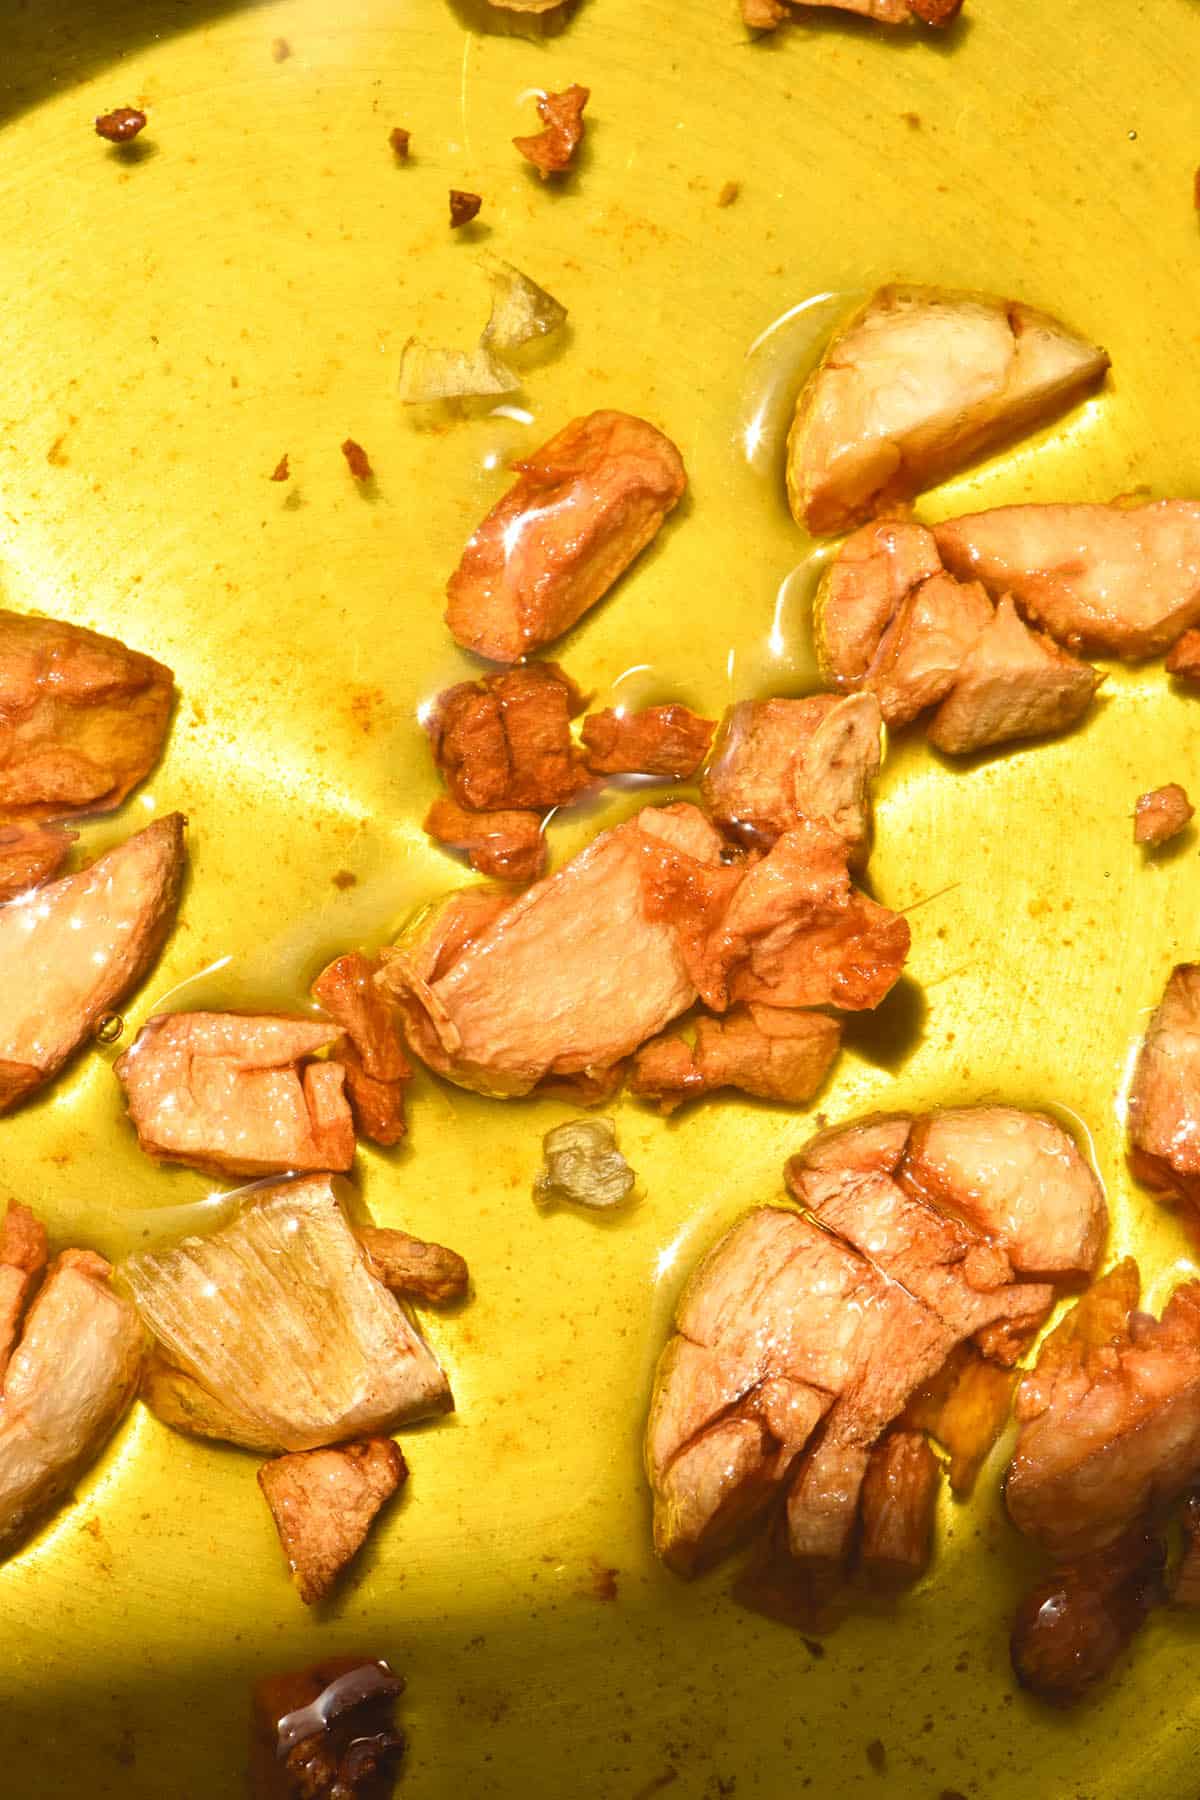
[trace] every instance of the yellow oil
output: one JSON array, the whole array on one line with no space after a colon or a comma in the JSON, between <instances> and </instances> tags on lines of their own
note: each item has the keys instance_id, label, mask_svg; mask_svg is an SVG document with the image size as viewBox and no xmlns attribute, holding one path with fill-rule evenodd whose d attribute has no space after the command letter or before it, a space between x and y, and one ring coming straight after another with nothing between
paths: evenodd
<instances>
[{"instance_id":1,"label":"yellow oil","mask_svg":"<svg viewBox=\"0 0 1200 1800\"><path fill-rule=\"evenodd\" d=\"M834 310L887 278L994 289L1052 308L1110 348L1114 379L1067 422L927 497L927 516L1017 499L1193 492L1199 245L1191 199L1200 12L1192 2L977 0L945 43L819 17L753 46L728 7L584 0L561 32L487 31L460 0L282 0L268 5L0 1L0 226L7 301L0 326L0 580L4 601L110 630L173 665L182 695L165 761L118 821L88 829L90 849L175 806L189 814L192 873L180 924L115 1044L89 1050L41 1101L0 1124L3 1187L43 1210L56 1236L121 1251L203 1205L210 1183L142 1158L123 1119L110 1062L156 1005L306 1005L308 980L336 949L378 942L419 903L463 878L419 828L434 787L418 706L471 668L442 625L443 586L472 527L506 485L503 462L590 407L625 406L663 425L683 448L692 490L649 554L556 652L598 704L680 698L713 716L733 699L813 684L805 610L821 557L787 517L780 457L791 392ZM666 1123L627 1101L613 1108L644 1197L619 1221L535 1210L529 1188L560 1103L494 1104L418 1077L403 1149L360 1154L359 1182L377 1218L454 1244L475 1271L471 1304L429 1327L456 1387L457 1415L405 1438L411 1487L338 1596L314 1616L292 1594L248 1456L174 1437L137 1409L72 1505L0 1572L0 1792L29 1799L227 1796L239 1790L250 1679L340 1649L385 1655L407 1675L408 1796L873 1796L1194 1800L1198 1773L1193 1626L1159 1615L1120 1680L1068 1721L1013 1692L1005 1639L1020 1559L1002 1516L995 1458L970 1506L945 1505L933 1574L891 1614L850 1620L816 1657L799 1636L732 1607L728 1569L685 1587L654 1565L638 1446L650 1375L680 1283L695 1257L743 1207L782 1196L782 1162L814 1130L814 1114L725 1101ZM1121 1099L1129 1052L1173 960L1196 954L1196 839L1148 863L1131 843L1135 795L1170 778L1197 786L1195 708L1153 667L1112 671L1094 715L1070 738L951 768L912 735L890 746L871 885L914 924L909 976L878 1016L854 1021L821 1115L991 1097L1066 1108L1085 1125L1114 1210L1113 1250L1138 1252L1154 1304L1193 1263L1180 1225L1131 1184L1122 1161ZM527 271L570 307L570 325L506 411L409 417L393 392L404 340L472 341L487 301L474 256L486 245ZM549 189L508 142L531 127L529 89L590 85L589 134L577 176ZM550 825L556 860L645 797L628 786ZM131 156L93 137L95 113L143 103L152 122ZM450 185L485 196L477 227L448 232ZM337 448L348 434L367 447L377 480L357 489ZM412 131L412 163L396 166L386 140L396 123ZM285 450L292 481L267 480Z\"/></svg>"}]
</instances>

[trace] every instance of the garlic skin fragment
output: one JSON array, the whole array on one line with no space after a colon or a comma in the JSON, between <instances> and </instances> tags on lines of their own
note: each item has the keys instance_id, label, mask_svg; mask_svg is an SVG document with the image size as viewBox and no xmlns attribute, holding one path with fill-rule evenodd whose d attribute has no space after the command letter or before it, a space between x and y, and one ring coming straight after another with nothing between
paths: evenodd
<instances>
[{"instance_id":1,"label":"garlic skin fragment","mask_svg":"<svg viewBox=\"0 0 1200 1800\"><path fill-rule=\"evenodd\" d=\"M481 337L481 346L500 351L511 351L561 328L568 315L564 306L516 267L489 253L481 261L493 286L492 311Z\"/></svg>"},{"instance_id":2,"label":"garlic skin fragment","mask_svg":"<svg viewBox=\"0 0 1200 1800\"><path fill-rule=\"evenodd\" d=\"M407 341L402 352L398 391L401 402L408 405L428 403L447 399L501 395L517 391L521 385L520 377L482 344L470 351L425 345L414 337Z\"/></svg>"},{"instance_id":3,"label":"garlic skin fragment","mask_svg":"<svg viewBox=\"0 0 1200 1800\"><path fill-rule=\"evenodd\" d=\"M402 1423L453 1409L450 1387L437 1360L398 1301L376 1278L343 1210L331 1177L299 1179L256 1190L231 1220L207 1237L188 1237L169 1249L132 1256L121 1267L122 1277L166 1359L188 1377L194 1402L209 1394L231 1440L256 1449L309 1450L349 1438L387 1433ZM177 1408L167 1422L187 1427Z\"/></svg>"},{"instance_id":4,"label":"garlic skin fragment","mask_svg":"<svg viewBox=\"0 0 1200 1800\"><path fill-rule=\"evenodd\" d=\"M429 345L412 336L405 343L401 357L398 392L402 404L414 405L454 399L499 396L519 391L523 376L503 359L501 353L510 353L561 328L567 317L567 308L513 265L489 253L479 259L492 287L492 309L477 344L468 350Z\"/></svg>"},{"instance_id":5,"label":"garlic skin fragment","mask_svg":"<svg viewBox=\"0 0 1200 1800\"><path fill-rule=\"evenodd\" d=\"M535 1182L533 1193L536 1204L546 1206L561 1200L599 1210L608 1210L625 1202L634 1188L637 1177L617 1147L614 1123L610 1118L582 1118L569 1121L545 1134L543 1141L545 1165Z\"/></svg>"}]
</instances>

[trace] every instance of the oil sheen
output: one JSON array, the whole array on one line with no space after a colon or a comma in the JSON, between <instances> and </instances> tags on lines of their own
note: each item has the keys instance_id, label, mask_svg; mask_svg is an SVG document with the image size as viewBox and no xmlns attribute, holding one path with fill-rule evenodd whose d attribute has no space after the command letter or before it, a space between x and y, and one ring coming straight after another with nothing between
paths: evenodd
<instances>
[{"instance_id":1,"label":"oil sheen","mask_svg":"<svg viewBox=\"0 0 1200 1800\"><path fill-rule=\"evenodd\" d=\"M270 9L62 3L13 12L0 77L0 228L15 305L0 324L0 587L4 601L110 631L173 666L180 696L165 760L117 820L88 829L89 853L173 807L188 814L191 869L179 924L115 1043L98 1043L0 1133L5 1188L44 1211L54 1236L114 1250L220 1215L205 1176L155 1166L135 1148L110 1064L159 1006L307 1006L310 979L337 950L382 942L422 903L468 876L421 831L436 784L418 709L447 684L479 673L445 631L444 586L472 529L509 483L506 465L583 411L622 406L664 428L683 451L690 489L648 553L553 652L597 706L678 699L715 718L734 700L814 686L807 612L826 550L796 529L784 501L782 447L795 393L831 325L880 282L899 278L1007 292L1057 312L1112 353L1114 380L1068 420L922 498L922 517L1016 500L1194 492L1196 226L1190 202L1200 12L1186 0L978 4L944 45L822 15L754 44L730 13L620 0L578 6L558 33L491 31L459 2L275 0ZM611 1107L641 1198L619 1219L533 1207L541 1134L570 1114L562 1102L493 1103L418 1075L403 1147L359 1153L354 1179L377 1219L453 1245L472 1265L471 1302L427 1327L454 1385L456 1415L406 1436L407 1496L320 1620L296 1603L246 1455L173 1436L138 1408L56 1521L0 1571L6 1779L39 1800L238 1792L250 1681L329 1653L384 1656L407 1678L408 1798L619 1795L878 1794L867 1745L885 1746L889 1792L1027 1800L1031 1767L1044 1794L1194 1800L1197 1705L1179 1621L1153 1619L1126 1674L1067 1726L1013 1692L1006 1643L1021 1553L1001 1514L998 1453L968 1506L944 1501L931 1576L892 1612L849 1620L816 1657L796 1634L734 1608L728 1568L686 1586L655 1565L639 1445L653 1366L688 1269L742 1209L783 1198L782 1165L824 1119L988 1098L1066 1108L1086 1126L1114 1216L1112 1248L1142 1257L1148 1305L1193 1265L1181 1224L1128 1179L1118 1106L1129 1054L1173 962L1196 956L1195 844L1149 862L1131 842L1135 795L1193 768L1194 707L1153 666L1111 670L1092 718L1068 738L950 767L912 733L892 742L881 780L871 889L914 925L909 973L878 1015L852 1020L832 1078L810 1112L722 1100L664 1121L627 1100ZM487 243L569 307L510 408L419 418L394 397L403 342L470 342L487 311L474 255ZM510 145L531 123L528 91L590 85L589 137L576 175L543 185ZM627 784L549 823L555 863L659 790ZM136 158L112 152L91 133L92 116L129 101L150 113ZM485 196L477 226L447 230L448 186ZM338 447L350 435L367 449L377 480L354 484ZM411 162L397 165L386 140L395 124L412 131ZM596 1569L615 1570L616 1600L597 1600Z\"/></svg>"}]
</instances>

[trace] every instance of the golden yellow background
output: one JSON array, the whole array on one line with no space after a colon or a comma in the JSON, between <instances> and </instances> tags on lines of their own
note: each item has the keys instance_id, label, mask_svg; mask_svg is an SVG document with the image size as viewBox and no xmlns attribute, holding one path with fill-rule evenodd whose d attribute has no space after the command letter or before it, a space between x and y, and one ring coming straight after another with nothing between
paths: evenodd
<instances>
[{"instance_id":1,"label":"golden yellow background","mask_svg":"<svg viewBox=\"0 0 1200 1800\"><path fill-rule=\"evenodd\" d=\"M692 494L637 570L560 648L569 671L604 703L680 697L713 715L733 698L804 688L812 556L783 506L779 433L799 370L842 302L821 302L749 347L802 301L899 278L996 289L1057 311L1112 351L1111 384L1066 424L927 498L929 516L1012 499L1196 493L1200 240L1190 187L1200 152L1200 7L1192 0L977 0L945 41L822 16L752 44L727 1L585 0L560 36L484 33L458 0L285 0L275 5L0 0L0 582L4 602L112 631L173 665L181 697L166 760L119 820L86 830L92 850L168 807L189 813L192 875L179 926L128 1023L160 1004L298 1004L326 954L385 934L462 873L419 830L435 782L415 706L467 668L441 623L443 584L472 525L506 484L502 464L578 412L609 405L646 413L679 442ZM249 1457L172 1436L138 1408L60 1517L0 1571L0 1793L28 1799L237 1794L251 1678L337 1648L387 1655L408 1678L409 1798L780 1795L1195 1800L1200 1771L1195 1625L1158 1614L1123 1676L1069 1721L1040 1711L1012 1689L1006 1631L1021 1563L1000 1509L997 1457L968 1509L945 1503L935 1570L894 1614L852 1620L816 1659L799 1636L732 1608L728 1569L686 1588L653 1563L638 1443L651 1370L679 1282L694 1256L742 1207L780 1195L782 1161L812 1130L811 1115L723 1102L664 1123L630 1103L616 1112L644 1197L619 1223L533 1209L540 1138L564 1106L487 1103L420 1077L404 1150L360 1155L360 1178L376 1217L449 1242L469 1257L478 1290L463 1312L429 1323L459 1399L456 1418L405 1436L411 1486L338 1596L314 1615L291 1592ZM1148 864L1131 843L1134 796L1170 778L1200 787L1199 709L1154 666L1114 673L1077 734L963 768L941 764L918 736L893 746L881 782L874 890L913 920L911 975L877 1019L854 1021L823 1114L991 1097L1067 1108L1089 1132L1115 1214L1114 1248L1139 1250L1155 1301L1191 1263L1182 1228L1131 1185L1121 1158L1120 1096L1130 1050L1172 961L1198 952L1196 838ZM95 1049L0 1131L1 1189L43 1209L56 1236L122 1252L209 1184L142 1159L123 1120L108 1050ZM449 424L404 413L394 393L404 339L469 342L486 312L482 246L525 268L570 307L570 327L516 399L532 421L475 414ZM594 90L578 174L544 187L508 141L536 126L528 92L578 80ZM144 103L152 123L130 156L92 134L96 112ZM556 859L634 801L615 791L596 810L551 828ZM448 186L483 193L479 227L448 232ZM359 492L337 448L347 434L366 445L378 480ZM412 163L395 166L386 133L412 131ZM597 1571L612 1568L617 1599L596 1598ZM266 479L287 450L291 483Z\"/></svg>"}]
</instances>

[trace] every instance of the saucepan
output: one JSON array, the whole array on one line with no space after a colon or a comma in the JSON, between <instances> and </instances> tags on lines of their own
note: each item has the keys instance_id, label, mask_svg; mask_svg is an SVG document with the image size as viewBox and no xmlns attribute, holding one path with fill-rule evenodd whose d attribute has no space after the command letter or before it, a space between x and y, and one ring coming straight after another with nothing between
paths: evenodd
<instances>
[{"instance_id":1,"label":"saucepan","mask_svg":"<svg viewBox=\"0 0 1200 1800\"><path fill-rule=\"evenodd\" d=\"M52 1237L119 1259L212 1225L229 1183L141 1152L111 1066L152 1013L166 1009L305 1010L314 973L343 950L389 945L425 905L469 877L422 829L439 782L422 722L439 692L484 670L445 629L445 581L518 461L573 417L611 407L653 420L682 451L689 490L635 569L554 648L592 710L679 702L714 720L736 702L815 689L810 601L830 553L792 521L783 484L784 439L796 391L835 326L884 283L914 283L1008 295L1063 319L1112 358L1109 379L1056 421L955 474L921 503L931 518L1030 500L1193 494L1199 240L1192 203L1200 13L1191 2L972 0L944 34L810 8L759 36L727 5L591 0L543 18L437 0L113 1L0 6L0 228L7 293L0 333L0 580L6 609L45 613L118 637L171 667L178 693L164 756L118 813L83 821L78 849L91 857L166 813L186 814L190 864L177 925L145 982L57 1081L0 1124L3 1193L40 1213ZM727 1095L665 1117L628 1095L605 1103L637 1188L611 1215L533 1200L545 1133L579 1111L564 1098L492 1099L418 1070L401 1145L358 1148L352 1187L377 1222L455 1247L471 1268L470 1298L421 1322L454 1387L455 1411L402 1433L409 1481L339 1588L312 1608L297 1599L248 1452L174 1432L139 1403L54 1517L0 1568L2 1792L15 1796L226 1796L243 1790L251 1687L262 1677L337 1656L383 1657L404 1680L402 1793L434 1797L796 1795L1189 1800L1197 1786L1193 1621L1160 1609L1115 1677L1081 1707L1060 1713L1020 1690L1009 1666L1009 1623L1037 1560L1008 1523L1000 1488L1012 1432L995 1447L968 1501L942 1496L931 1568L902 1598L855 1608L828 1634L796 1628L738 1603L729 1564L684 1581L655 1558L641 1446L654 1369L690 1269L747 1208L785 1202L784 1166L820 1128L867 1114L993 1102L1051 1113L1092 1161L1110 1208L1106 1261L1135 1253L1151 1310L1196 1266L1185 1226L1127 1171L1124 1103L1130 1059L1171 966L1197 953L1195 841L1148 860L1131 838L1136 795L1195 774L1193 705L1153 662L1113 663L1085 723L1052 739L952 761L914 731L893 733L879 780L869 889L912 928L906 972L879 1010L854 1016L826 1085L798 1107ZM474 346L489 309L489 257L514 265L567 309L566 323L527 353L512 391L455 405L406 405L397 391L406 344ZM588 87L587 135L570 173L544 182L511 141L537 130L536 95ZM650 799L696 796L622 780L557 813L548 827L555 866ZM128 105L148 123L124 146L96 136L94 117ZM451 230L448 190L481 197L473 222ZM348 439L370 460L368 481L347 465Z\"/></svg>"}]
</instances>

